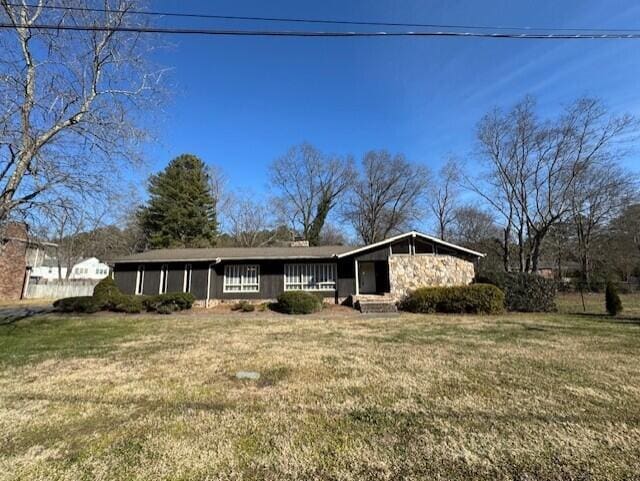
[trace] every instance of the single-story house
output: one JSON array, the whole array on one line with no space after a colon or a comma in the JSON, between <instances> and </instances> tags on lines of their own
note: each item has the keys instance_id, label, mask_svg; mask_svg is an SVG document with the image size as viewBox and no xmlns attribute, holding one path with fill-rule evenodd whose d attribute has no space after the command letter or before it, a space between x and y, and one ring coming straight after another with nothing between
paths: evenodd
<instances>
[{"instance_id":1,"label":"single-story house","mask_svg":"<svg viewBox=\"0 0 640 481\"><path fill-rule=\"evenodd\" d=\"M465 285L471 283L475 274L475 262L483 254L412 230L376 243L359 247L347 246L306 246L239 248L189 248L152 250L112 261L114 280L122 291L129 294L148 295L171 292L191 292L201 304L208 306L223 301L254 300L272 300L284 291L301 290L317 293L329 300L339 303L364 295L384 295L389 298L400 299L409 291L422 286Z\"/></svg>"}]
</instances>

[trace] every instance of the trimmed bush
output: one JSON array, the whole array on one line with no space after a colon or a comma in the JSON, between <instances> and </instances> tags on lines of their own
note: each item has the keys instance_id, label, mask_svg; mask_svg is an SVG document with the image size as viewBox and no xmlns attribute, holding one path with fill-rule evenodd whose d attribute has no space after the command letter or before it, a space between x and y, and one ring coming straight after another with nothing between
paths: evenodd
<instances>
[{"instance_id":1,"label":"trimmed bush","mask_svg":"<svg viewBox=\"0 0 640 481\"><path fill-rule=\"evenodd\" d=\"M505 294L494 285L484 284L473 284L466 286L442 287L430 287L420 288L410 293L399 305L401 310L417 313L432 313L436 312L451 313L496 314L504 311Z\"/></svg>"},{"instance_id":2,"label":"trimmed bush","mask_svg":"<svg viewBox=\"0 0 640 481\"><path fill-rule=\"evenodd\" d=\"M144 310L166 314L177 311L191 308L195 300L194 296L189 293L172 293L148 297L126 295L119 290L114 280L110 278L105 278L96 285L92 296L60 299L54 303L54 307L63 312L93 313L102 310L107 310L115 312L134 313L139 313Z\"/></svg>"},{"instance_id":3,"label":"trimmed bush","mask_svg":"<svg viewBox=\"0 0 640 481\"><path fill-rule=\"evenodd\" d=\"M605 303L606 309L610 316L614 316L621 312L622 312L623 308L621 300L619 296L616 284L612 281L608 281L606 285L605 298Z\"/></svg>"},{"instance_id":4,"label":"trimmed bush","mask_svg":"<svg viewBox=\"0 0 640 481\"><path fill-rule=\"evenodd\" d=\"M142 302L148 312L157 312L163 314L168 314L177 311L190 309L195 301L195 297L190 293L168 293L145 298Z\"/></svg>"},{"instance_id":5,"label":"trimmed bush","mask_svg":"<svg viewBox=\"0 0 640 481\"><path fill-rule=\"evenodd\" d=\"M274 307L277 311L288 314L308 314L322 310L322 299L315 295L304 291L288 291L278 295L277 302Z\"/></svg>"},{"instance_id":6,"label":"trimmed bush","mask_svg":"<svg viewBox=\"0 0 640 481\"><path fill-rule=\"evenodd\" d=\"M92 296L81 296L79 297L70 297L57 300L53 303L54 308L62 312L69 313L94 313L102 310L102 305Z\"/></svg>"},{"instance_id":7,"label":"trimmed bush","mask_svg":"<svg viewBox=\"0 0 640 481\"><path fill-rule=\"evenodd\" d=\"M114 280L110 277L106 277L99 282L94 288L93 293L93 297L97 302L102 304L104 309L111 309L115 299L123 295L118 288Z\"/></svg>"},{"instance_id":8,"label":"trimmed bush","mask_svg":"<svg viewBox=\"0 0 640 481\"><path fill-rule=\"evenodd\" d=\"M556 282L531 273L520 273L492 272L480 276L475 280L479 283L493 284L502 290L505 295L505 307L510 311L533 312L550 312L556 310L555 299L557 288Z\"/></svg>"},{"instance_id":9,"label":"trimmed bush","mask_svg":"<svg viewBox=\"0 0 640 481\"><path fill-rule=\"evenodd\" d=\"M135 313L141 313L144 309L144 299L138 296L133 296L119 293L111 298L109 310L114 312Z\"/></svg>"},{"instance_id":10,"label":"trimmed bush","mask_svg":"<svg viewBox=\"0 0 640 481\"><path fill-rule=\"evenodd\" d=\"M255 311L255 306L251 303L247 301L240 301L232 306L232 310L234 311L251 312Z\"/></svg>"}]
</instances>

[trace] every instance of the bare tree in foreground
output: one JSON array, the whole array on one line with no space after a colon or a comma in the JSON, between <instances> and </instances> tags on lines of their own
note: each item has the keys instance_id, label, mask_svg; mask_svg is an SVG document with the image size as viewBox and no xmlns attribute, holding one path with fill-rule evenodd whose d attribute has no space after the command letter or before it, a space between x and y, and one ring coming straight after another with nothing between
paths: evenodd
<instances>
[{"instance_id":1,"label":"bare tree in foreground","mask_svg":"<svg viewBox=\"0 0 640 481\"><path fill-rule=\"evenodd\" d=\"M363 157L361 179L354 179L352 189L344 205L343 214L345 220L351 223L362 242L367 243L377 242L408 227L412 222L422 218L424 211L424 198L431 176L425 167L408 162L402 154L393 155L386 151L370 151Z\"/></svg>"},{"instance_id":2,"label":"bare tree in foreground","mask_svg":"<svg viewBox=\"0 0 640 481\"><path fill-rule=\"evenodd\" d=\"M138 8L138 2L131 0L108 0L100 4L104 11L44 9L45 1L19 3L0 0L0 21L14 26L0 31L0 225L13 214L32 215L40 208L61 199L80 198L83 192L90 193L95 200L106 184L116 182L121 166L137 161L140 144L146 137L141 117L158 103L160 73L152 71L148 63L149 45L135 32L50 30L38 29L35 24L69 25L97 25L110 27L135 26L141 24L137 16L128 12Z\"/></svg>"},{"instance_id":3,"label":"bare tree in foreground","mask_svg":"<svg viewBox=\"0 0 640 481\"><path fill-rule=\"evenodd\" d=\"M431 211L435 218L438 231L438 236L443 240L448 240L450 228L455 220L455 215L458 202L460 174L458 165L453 159L449 159L440 169L436 178L429 190L429 206Z\"/></svg>"},{"instance_id":4,"label":"bare tree in foreground","mask_svg":"<svg viewBox=\"0 0 640 481\"><path fill-rule=\"evenodd\" d=\"M273 162L270 169L271 184L277 193L277 205L281 213L294 228L299 228L311 245L318 245L322 229L329 214L343 196L351 183L354 175L352 159L334 156L326 156L310 144L304 143L293 147L284 155Z\"/></svg>"},{"instance_id":5,"label":"bare tree in foreground","mask_svg":"<svg viewBox=\"0 0 640 481\"><path fill-rule=\"evenodd\" d=\"M496 110L485 116L478 125L479 158L484 168L476 178L467 177L466 181L473 191L481 196L503 220L504 237L505 269L510 269L509 245L515 241L518 254L518 270L526 272L537 271L543 240L553 226L568 216L572 207L572 193L582 177L594 165L612 165L621 154L618 145L633 123L630 116L611 116L597 99L582 98L568 106L559 118L542 122L535 116L535 103L531 98L527 98L505 114Z\"/></svg>"}]
</instances>

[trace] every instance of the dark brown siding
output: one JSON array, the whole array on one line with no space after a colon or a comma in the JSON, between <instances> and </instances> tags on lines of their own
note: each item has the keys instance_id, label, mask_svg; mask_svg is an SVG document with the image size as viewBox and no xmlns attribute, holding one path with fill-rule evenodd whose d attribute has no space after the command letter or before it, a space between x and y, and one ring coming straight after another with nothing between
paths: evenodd
<instances>
[{"instance_id":1,"label":"dark brown siding","mask_svg":"<svg viewBox=\"0 0 640 481\"><path fill-rule=\"evenodd\" d=\"M345 298L355 293L355 282L354 259L350 257L345 259L340 259L338 262L338 298Z\"/></svg>"},{"instance_id":2,"label":"dark brown siding","mask_svg":"<svg viewBox=\"0 0 640 481\"><path fill-rule=\"evenodd\" d=\"M392 244L391 245L392 253L395 254L409 254L410 252L410 238L404 238Z\"/></svg>"},{"instance_id":3,"label":"dark brown siding","mask_svg":"<svg viewBox=\"0 0 640 481\"><path fill-rule=\"evenodd\" d=\"M434 247L433 243L427 241L416 237L415 242L415 252L418 254L434 253Z\"/></svg>"},{"instance_id":4,"label":"dark brown siding","mask_svg":"<svg viewBox=\"0 0 640 481\"><path fill-rule=\"evenodd\" d=\"M138 264L116 264L114 267L114 279L118 287L123 293L131 295L135 293L135 285L136 281Z\"/></svg>"},{"instance_id":5,"label":"dark brown siding","mask_svg":"<svg viewBox=\"0 0 640 481\"><path fill-rule=\"evenodd\" d=\"M159 291L160 269L162 264L158 263L149 263L145 264L145 268L143 290L143 295L158 295Z\"/></svg>"},{"instance_id":6,"label":"dark brown siding","mask_svg":"<svg viewBox=\"0 0 640 481\"><path fill-rule=\"evenodd\" d=\"M256 293L244 292L223 292L224 263L192 262L192 272L191 293L199 300L207 299L208 269L211 264L210 293L210 299L274 299L284 291L284 265L288 263L337 263L337 295L342 298L355 293L355 281L353 257L341 260L332 259L322 260L272 260L237 262L235 264L256 264L260 266L260 291ZM134 295L138 263L130 264L117 264L114 269L114 275L117 285L125 293ZM145 269L143 295L157 295L159 290L160 270L162 263L145 263ZM184 263L169 263L169 270L167 288L167 292L182 292L184 279ZM320 291L317 293L327 298L336 298L336 291Z\"/></svg>"},{"instance_id":7,"label":"dark brown siding","mask_svg":"<svg viewBox=\"0 0 640 481\"><path fill-rule=\"evenodd\" d=\"M276 299L284 290L284 265L291 263L336 263L333 259L318 261L282 260L252 261L231 263L231 262L216 264L212 270L211 283L211 299ZM224 288L224 266L231 264L252 264L259 265L260 273L260 292L223 292ZM325 297L335 297L335 291L318 291L319 294Z\"/></svg>"},{"instance_id":8,"label":"dark brown siding","mask_svg":"<svg viewBox=\"0 0 640 481\"><path fill-rule=\"evenodd\" d=\"M389 255L389 246L385 245L380 247L365 251L361 253L357 254L353 257L350 258L352 259L355 257L358 261L368 261L387 260Z\"/></svg>"},{"instance_id":9,"label":"dark brown siding","mask_svg":"<svg viewBox=\"0 0 640 481\"><path fill-rule=\"evenodd\" d=\"M207 262L202 262L200 263L192 263L192 285L191 292L197 300L205 300L207 296L208 269L209 263Z\"/></svg>"},{"instance_id":10,"label":"dark brown siding","mask_svg":"<svg viewBox=\"0 0 640 481\"><path fill-rule=\"evenodd\" d=\"M169 267L167 283L167 293L183 292L184 284L184 275L185 263L170 263Z\"/></svg>"}]
</instances>

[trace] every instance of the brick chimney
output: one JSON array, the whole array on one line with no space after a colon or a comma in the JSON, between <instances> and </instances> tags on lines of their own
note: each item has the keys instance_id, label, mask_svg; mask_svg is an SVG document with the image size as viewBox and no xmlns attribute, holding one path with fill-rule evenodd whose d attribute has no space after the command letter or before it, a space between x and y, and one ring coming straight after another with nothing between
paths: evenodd
<instances>
[{"instance_id":1,"label":"brick chimney","mask_svg":"<svg viewBox=\"0 0 640 481\"><path fill-rule=\"evenodd\" d=\"M301 240L296 240L292 241L289 243L289 247L309 247L309 241L307 240L299 239Z\"/></svg>"}]
</instances>

